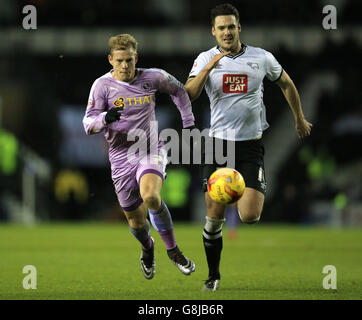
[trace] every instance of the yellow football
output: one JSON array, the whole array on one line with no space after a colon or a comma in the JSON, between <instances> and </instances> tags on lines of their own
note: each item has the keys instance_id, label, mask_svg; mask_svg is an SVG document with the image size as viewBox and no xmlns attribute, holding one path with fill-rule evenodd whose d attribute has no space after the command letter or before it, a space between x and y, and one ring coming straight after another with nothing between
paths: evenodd
<instances>
[{"instance_id":1,"label":"yellow football","mask_svg":"<svg viewBox=\"0 0 362 320\"><path fill-rule=\"evenodd\" d=\"M217 170L212 174L208 180L207 186L208 192L212 200L216 201L216 202L221 204L226 205L234 203L240 199L245 189L245 183L243 177L237 170L229 168L222 168Z\"/></svg>"}]
</instances>

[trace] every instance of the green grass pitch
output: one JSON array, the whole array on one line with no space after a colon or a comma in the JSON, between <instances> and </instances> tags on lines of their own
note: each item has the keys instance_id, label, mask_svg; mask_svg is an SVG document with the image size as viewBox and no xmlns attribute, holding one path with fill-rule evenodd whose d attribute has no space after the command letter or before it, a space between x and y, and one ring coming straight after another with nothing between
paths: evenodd
<instances>
[{"instance_id":1,"label":"green grass pitch","mask_svg":"<svg viewBox=\"0 0 362 320\"><path fill-rule=\"evenodd\" d=\"M156 274L153 280L144 279L139 268L140 247L125 223L107 223L40 224L34 227L29 227L7 224L0 224L0 300L45 299L68 300L91 299L109 300L113 299L128 300L210 300L316 299L320 300L343 299L362 299L362 230L358 228L331 229L318 227L305 227L261 224L239 226L237 240L229 240L224 227L224 246L221 265L221 284L218 292L203 292L201 288L207 276L207 267L202 241L202 225L175 223L176 239L181 250L196 262L196 271L190 276L183 276L168 259L165 247L156 231L152 228L152 235L155 240ZM37 289L24 290L23 285L24 274L23 267L27 265L34 265L37 271ZM337 289L324 289L322 285L325 275L322 271L325 265L334 265L337 271Z\"/></svg>"}]
</instances>

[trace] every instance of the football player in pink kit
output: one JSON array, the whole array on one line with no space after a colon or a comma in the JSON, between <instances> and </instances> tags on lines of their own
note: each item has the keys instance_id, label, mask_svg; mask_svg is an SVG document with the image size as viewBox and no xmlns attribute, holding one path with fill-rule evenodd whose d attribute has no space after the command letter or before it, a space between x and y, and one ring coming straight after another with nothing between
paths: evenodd
<instances>
[{"instance_id":1,"label":"football player in pink kit","mask_svg":"<svg viewBox=\"0 0 362 320\"><path fill-rule=\"evenodd\" d=\"M281 89L294 115L296 130L299 138L310 135L311 125L304 117L298 92L292 80L271 53L263 49L250 46L241 43L239 37L241 29L238 10L230 4L217 5L211 12L212 32L216 39L217 46L200 54L195 61L185 87L192 101L199 96L204 87L209 97L211 112L211 122L210 135L215 143L220 141L225 146L227 140L235 141L235 168L243 175L246 185L245 193L237 203L240 219L245 223L255 223L259 221L264 202L264 195L266 191L266 184L264 174L264 149L262 136L264 131L268 126L265 116L265 108L263 102L263 81L264 77L278 85ZM209 274L204 286L204 290L217 290L220 282L220 274L219 269L222 247L222 227L225 220L225 206L212 201L205 188L208 178L217 168L223 166L215 161L211 164L203 164L203 173L205 197L207 211L206 222L203 232L203 241L209 270ZM229 129L235 134L232 139L225 134Z\"/></svg>"},{"instance_id":2,"label":"football player in pink kit","mask_svg":"<svg viewBox=\"0 0 362 320\"><path fill-rule=\"evenodd\" d=\"M183 274L188 275L195 270L195 264L183 255L176 244L171 214L160 196L161 188L166 175L165 170L167 159L163 144L159 141L157 129L151 124L155 120L155 95L157 91L169 94L180 112L184 128L194 128L194 118L189 98L182 84L171 75L160 69L148 69L136 68L138 56L137 51L137 42L131 35L122 34L109 38L110 51L108 57L109 63L113 66L112 70L99 78L93 83L83 123L87 135L103 132L109 145L109 157L115 190L120 204L128 221L131 232L142 245L142 252L140 261L142 273L146 279L152 279L155 273L154 241L150 234L150 225L147 219L147 209L152 224L160 235L166 245L168 256ZM132 148L136 143L134 137L128 136L135 128L139 134L139 141L143 147L131 152Z\"/></svg>"}]
</instances>

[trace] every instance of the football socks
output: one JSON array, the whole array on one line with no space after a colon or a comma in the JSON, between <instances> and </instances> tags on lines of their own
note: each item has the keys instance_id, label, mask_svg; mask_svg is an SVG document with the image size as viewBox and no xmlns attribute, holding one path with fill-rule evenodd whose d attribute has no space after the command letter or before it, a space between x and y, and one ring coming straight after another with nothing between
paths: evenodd
<instances>
[{"instance_id":1,"label":"football socks","mask_svg":"<svg viewBox=\"0 0 362 320\"><path fill-rule=\"evenodd\" d=\"M220 279L220 274L219 269L222 247L223 247L222 232L222 226L226 219L213 219L206 216L206 223L203 232L203 242L208 264L209 270L209 277L215 279Z\"/></svg>"},{"instance_id":2,"label":"football socks","mask_svg":"<svg viewBox=\"0 0 362 320\"><path fill-rule=\"evenodd\" d=\"M148 220L147 219L145 225L142 229L136 230L135 230L130 227L130 230L131 232L135 237L142 245L144 249L150 249L152 246L152 240L150 236L150 224Z\"/></svg>"},{"instance_id":3,"label":"football socks","mask_svg":"<svg viewBox=\"0 0 362 320\"><path fill-rule=\"evenodd\" d=\"M176 247L176 243L171 215L164 201L162 200L160 208L157 210L149 210L150 221L161 237L166 246L167 250L172 249Z\"/></svg>"}]
</instances>

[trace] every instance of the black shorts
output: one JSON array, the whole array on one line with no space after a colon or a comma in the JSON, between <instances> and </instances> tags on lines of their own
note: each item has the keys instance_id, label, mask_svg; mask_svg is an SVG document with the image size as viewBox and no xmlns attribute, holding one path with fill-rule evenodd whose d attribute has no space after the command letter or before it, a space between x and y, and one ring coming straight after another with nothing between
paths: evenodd
<instances>
[{"instance_id":1,"label":"black shorts","mask_svg":"<svg viewBox=\"0 0 362 320\"><path fill-rule=\"evenodd\" d=\"M266 191L266 185L264 167L264 147L263 138L257 140L239 141L235 141L235 164L234 169L240 172L244 179L246 187L256 189L265 195ZM221 164L217 163L215 159L215 154L209 156L211 160L212 156L212 164L205 164L206 155L204 149L202 155L201 175L203 182L203 191L207 192L207 182L211 174L219 168L226 167L227 163ZM227 145L227 140L222 140L224 153L226 155ZM213 143L215 147L215 141L221 139L213 138Z\"/></svg>"}]
</instances>

